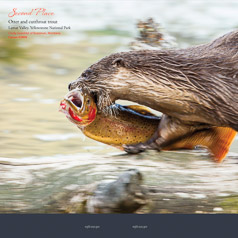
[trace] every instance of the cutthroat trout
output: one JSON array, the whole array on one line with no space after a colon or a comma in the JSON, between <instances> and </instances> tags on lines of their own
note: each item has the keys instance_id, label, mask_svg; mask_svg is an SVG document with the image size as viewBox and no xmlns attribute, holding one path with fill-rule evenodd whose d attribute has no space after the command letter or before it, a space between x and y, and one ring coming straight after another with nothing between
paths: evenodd
<instances>
[{"instance_id":1,"label":"cutthroat trout","mask_svg":"<svg viewBox=\"0 0 238 238\"><path fill-rule=\"evenodd\" d=\"M111 109L116 109L117 113L116 116L110 115L105 115L102 113L97 112L97 107L92 97L78 89L76 89L69 92L61 102L60 105L60 111L66 114L66 117L78 127L88 137L97 141L122 149L124 144L128 145L146 142L154 133L157 129L161 118L151 113L146 107L137 105L128 106L124 106L117 104L113 105ZM236 131L230 128L224 127L212 127L212 128L200 130L184 137L178 139L171 144L161 149L164 150L193 149L197 146L202 146L207 148L211 153L211 155L215 161L220 162L224 159L229 150L231 144L236 135Z\"/></svg>"}]
</instances>

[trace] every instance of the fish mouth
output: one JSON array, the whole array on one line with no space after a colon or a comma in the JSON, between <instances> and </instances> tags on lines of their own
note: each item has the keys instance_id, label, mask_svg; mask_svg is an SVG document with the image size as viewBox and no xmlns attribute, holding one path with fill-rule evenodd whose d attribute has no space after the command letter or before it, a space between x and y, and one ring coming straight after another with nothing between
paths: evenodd
<instances>
[{"instance_id":1,"label":"fish mouth","mask_svg":"<svg viewBox=\"0 0 238 238\"><path fill-rule=\"evenodd\" d=\"M81 112L83 109L84 101L82 93L80 90L76 89L77 90L73 90L68 93L61 102L59 111L63 112L65 114L68 119L74 123L81 123L83 119L79 116L78 117L78 113L83 113Z\"/></svg>"},{"instance_id":2,"label":"fish mouth","mask_svg":"<svg viewBox=\"0 0 238 238\"><path fill-rule=\"evenodd\" d=\"M82 100L79 98L77 98L73 96L70 98L71 101L76 107L81 108L82 106Z\"/></svg>"},{"instance_id":3,"label":"fish mouth","mask_svg":"<svg viewBox=\"0 0 238 238\"><path fill-rule=\"evenodd\" d=\"M71 106L73 110L78 111L82 109L84 103L84 99L82 93L79 89L75 89L71 91L64 97L64 100Z\"/></svg>"},{"instance_id":4,"label":"fish mouth","mask_svg":"<svg viewBox=\"0 0 238 238\"><path fill-rule=\"evenodd\" d=\"M83 127L82 128L88 125L95 119L97 111L96 105L88 94L77 88L71 91L67 94L61 102L59 111L63 112L69 120L75 124L79 127Z\"/></svg>"}]
</instances>

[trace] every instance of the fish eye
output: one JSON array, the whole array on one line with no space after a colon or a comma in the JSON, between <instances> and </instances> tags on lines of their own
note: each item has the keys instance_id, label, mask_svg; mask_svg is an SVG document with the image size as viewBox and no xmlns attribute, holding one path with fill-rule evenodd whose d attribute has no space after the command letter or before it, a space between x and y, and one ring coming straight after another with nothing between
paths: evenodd
<instances>
[{"instance_id":1,"label":"fish eye","mask_svg":"<svg viewBox=\"0 0 238 238\"><path fill-rule=\"evenodd\" d=\"M89 105L90 103L90 99L87 99L86 103Z\"/></svg>"}]
</instances>

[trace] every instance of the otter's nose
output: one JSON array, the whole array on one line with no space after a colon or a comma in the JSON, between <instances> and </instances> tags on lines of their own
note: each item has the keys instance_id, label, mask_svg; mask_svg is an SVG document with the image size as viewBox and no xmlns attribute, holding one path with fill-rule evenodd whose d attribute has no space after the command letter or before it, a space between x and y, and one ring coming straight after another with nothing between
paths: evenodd
<instances>
[{"instance_id":1,"label":"otter's nose","mask_svg":"<svg viewBox=\"0 0 238 238\"><path fill-rule=\"evenodd\" d=\"M68 90L70 91L74 89L77 85L75 84L77 84L76 81L73 81L69 83L68 86Z\"/></svg>"},{"instance_id":2,"label":"otter's nose","mask_svg":"<svg viewBox=\"0 0 238 238\"><path fill-rule=\"evenodd\" d=\"M80 78L78 79L73 81L68 84L68 87L69 91L70 91L80 86Z\"/></svg>"}]
</instances>

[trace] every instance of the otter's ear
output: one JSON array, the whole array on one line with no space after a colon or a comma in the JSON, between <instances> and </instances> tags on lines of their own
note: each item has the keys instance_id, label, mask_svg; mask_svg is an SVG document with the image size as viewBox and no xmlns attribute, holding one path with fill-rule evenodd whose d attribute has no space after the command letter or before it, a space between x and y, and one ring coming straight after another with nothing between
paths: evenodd
<instances>
[{"instance_id":1,"label":"otter's ear","mask_svg":"<svg viewBox=\"0 0 238 238\"><path fill-rule=\"evenodd\" d=\"M125 63L123 59L121 58L117 58L112 61L112 65L124 67L125 65Z\"/></svg>"}]
</instances>

